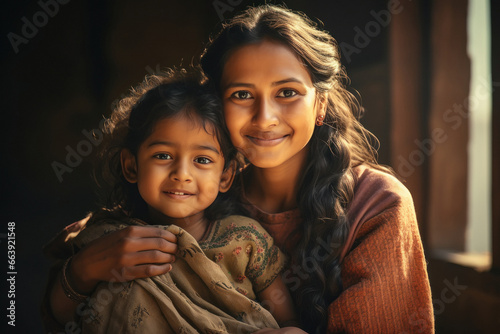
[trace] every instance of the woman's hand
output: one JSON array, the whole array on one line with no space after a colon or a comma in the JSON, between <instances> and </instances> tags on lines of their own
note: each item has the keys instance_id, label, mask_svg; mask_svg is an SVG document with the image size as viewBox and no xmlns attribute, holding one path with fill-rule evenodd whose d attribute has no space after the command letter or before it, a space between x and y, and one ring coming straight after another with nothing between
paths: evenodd
<instances>
[{"instance_id":1,"label":"woman's hand","mask_svg":"<svg viewBox=\"0 0 500 334\"><path fill-rule=\"evenodd\" d=\"M83 294L89 294L100 281L115 281L122 282L164 274L172 269L171 263L175 261L175 254L177 250L177 239L175 235L168 231L158 228L142 226L131 226L122 230L111 233L93 241L77 253L73 258L67 274L74 289Z\"/></svg>"},{"instance_id":2,"label":"woman's hand","mask_svg":"<svg viewBox=\"0 0 500 334\"><path fill-rule=\"evenodd\" d=\"M131 226L122 230L111 233L93 241L74 255L67 270L66 275L70 285L77 293L89 295L100 281L106 281L119 282L128 281L138 278L149 277L164 274L171 270L177 248L177 237L172 233L158 228L142 226ZM59 279L54 280L49 296L50 308L55 319L60 324L64 325L73 320L78 303L66 297Z\"/></svg>"},{"instance_id":3,"label":"woman's hand","mask_svg":"<svg viewBox=\"0 0 500 334\"><path fill-rule=\"evenodd\" d=\"M285 328L275 329L262 329L258 331L253 333L254 334L306 334L308 333L299 328L295 327L283 327Z\"/></svg>"}]
</instances>

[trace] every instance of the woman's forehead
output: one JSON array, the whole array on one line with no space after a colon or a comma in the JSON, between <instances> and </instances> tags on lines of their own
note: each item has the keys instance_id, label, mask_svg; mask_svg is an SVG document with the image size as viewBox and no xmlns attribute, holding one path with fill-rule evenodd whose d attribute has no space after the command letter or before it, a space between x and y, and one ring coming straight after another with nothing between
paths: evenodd
<instances>
[{"instance_id":1,"label":"woman's forehead","mask_svg":"<svg viewBox=\"0 0 500 334\"><path fill-rule=\"evenodd\" d=\"M273 82L292 78L306 83L310 81L310 74L295 53L290 48L283 44L278 42L265 40L259 43L244 45L233 52L228 58L224 66L221 84L223 88L227 85L239 80L248 81L252 81L262 79Z\"/></svg>"}]
</instances>

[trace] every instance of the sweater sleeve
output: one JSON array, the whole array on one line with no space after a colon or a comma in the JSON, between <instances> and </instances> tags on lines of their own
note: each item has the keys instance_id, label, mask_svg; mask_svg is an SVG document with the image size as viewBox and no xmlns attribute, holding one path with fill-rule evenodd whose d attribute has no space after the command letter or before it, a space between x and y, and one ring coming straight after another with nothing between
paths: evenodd
<instances>
[{"instance_id":1,"label":"sweater sleeve","mask_svg":"<svg viewBox=\"0 0 500 334\"><path fill-rule=\"evenodd\" d=\"M426 264L411 196L405 187L405 191L391 192L391 203L377 214L363 222L357 231L353 245L342 262L342 274L343 292L328 307L328 333L434 333L433 311L430 288L426 268Z\"/></svg>"}]
</instances>

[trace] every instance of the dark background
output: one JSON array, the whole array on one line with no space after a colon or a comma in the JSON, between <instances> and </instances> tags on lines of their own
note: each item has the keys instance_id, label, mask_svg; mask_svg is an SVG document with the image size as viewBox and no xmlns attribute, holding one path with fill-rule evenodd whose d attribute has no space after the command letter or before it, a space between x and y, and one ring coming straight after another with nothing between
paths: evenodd
<instances>
[{"instance_id":1,"label":"dark background","mask_svg":"<svg viewBox=\"0 0 500 334\"><path fill-rule=\"evenodd\" d=\"M93 182L91 177L92 159L96 146L81 146L88 140L85 133L98 128L100 120L111 113L111 105L147 74L164 67L185 66L198 61L201 52L210 35L218 29L222 18L227 18L251 4L260 4L266 1L229 0L186 1L148 0L143 1L75 0L62 4L43 22L42 6L37 0L4 1L0 15L1 31L1 89L2 99L0 115L1 133L1 188L0 241L5 255L7 222L16 222L16 328L8 327L6 332L33 333L42 332L39 308L47 278L50 261L43 256L41 247L66 225L82 218L94 208ZM379 154L381 163L391 164L391 149L391 96L390 27L383 27L357 52L342 60L352 81L352 89L359 91L366 113L362 121L366 127L377 135L381 143ZM354 46L357 29L364 30L367 23L374 21L373 13L387 8L387 1L361 0L305 1L291 0L285 2L289 8L305 12L309 17L320 20L338 41ZM67 164L68 148L75 151L79 146L90 153L74 164L71 172L62 173L60 180L54 170L53 163ZM23 36L24 18L32 24L36 19L40 26L15 51L9 39L9 33ZM426 37L429 1L423 1L420 6L424 8L420 20L424 27L417 29ZM7 272L6 257L2 255L0 272ZM6 308L6 290L2 290L1 310ZM401 0L399 5L404 8L412 0ZM429 98L428 94L422 94L424 108ZM417 90L427 79L424 73L423 81L414 85ZM422 54L428 54L427 43L423 43ZM2 315L0 329L8 320ZM408 37L409 45L415 41ZM267 3L284 3L278 0ZM423 115L421 122L427 122Z\"/></svg>"}]
</instances>

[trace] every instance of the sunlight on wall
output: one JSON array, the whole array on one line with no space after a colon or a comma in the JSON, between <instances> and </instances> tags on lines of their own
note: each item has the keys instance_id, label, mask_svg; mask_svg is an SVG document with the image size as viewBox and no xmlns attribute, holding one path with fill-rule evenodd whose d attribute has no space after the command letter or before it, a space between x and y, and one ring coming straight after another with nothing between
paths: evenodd
<instances>
[{"instance_id":1,"label":"sunlight on wall","mask_svg":"<svg viewBox=\"0 0 500 334\"><path fill-rule=\"evenodd\" d=\"M468 23L468 51L471 61L471 76L469 102L469 117L468 176L468 219L466 241L466 251L474 253L485 253L491 251L491 115L492 111L491 70L490 56L491 52L490 11L489 0L469 0Z\"/></svg>"}]
</instances>

